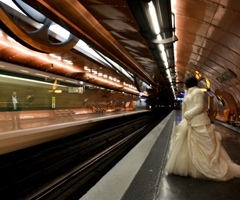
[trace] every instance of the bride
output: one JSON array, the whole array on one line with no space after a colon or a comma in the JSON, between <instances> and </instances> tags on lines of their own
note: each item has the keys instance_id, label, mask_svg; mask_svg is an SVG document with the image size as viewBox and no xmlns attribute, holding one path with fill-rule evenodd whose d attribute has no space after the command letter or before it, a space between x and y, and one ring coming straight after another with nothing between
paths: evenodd
<instances>
[{"instance_id":1,"label":"bride","mask_svg":"<svg viewBox=\"0 0 240 200\"><path fill-rule=\"evenodd\" d=\"M198 81L195 77L190 77L185 80L185 84L187 91L187 93L183 101L182 109L183 119L175 128L171 139L170 150L166 170L168 174L174 174L184 176L191 176L195 178L202 178L223 181L231 179L235 177L240 177L240 166L234 163L233 162L221 144L221 134L215 131L215 127L211 123L207 114L204 110L204 93L197 87Z\"/></svg>"}]
</instances>

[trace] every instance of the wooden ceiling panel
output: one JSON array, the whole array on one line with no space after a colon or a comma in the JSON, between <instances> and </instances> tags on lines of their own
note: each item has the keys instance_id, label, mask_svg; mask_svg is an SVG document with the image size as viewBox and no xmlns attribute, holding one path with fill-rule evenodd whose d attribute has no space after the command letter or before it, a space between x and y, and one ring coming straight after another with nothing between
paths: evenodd
<instances>
[{"instance_id":1,"label":"wooden ceiling panel","mask_svg":"<svg viewBox=\"0 0 240 200\"><path fill-rule=\"evenodd\" d=\"M184 63L185 63L186 67L187 66L189 59L189 54L191 54L191 51L186 51L178 48L178 52L179 52L177 55L177 59L176 57L177 62Z\"/></svg>"},{"instance_id":2,"label":"wooden ceiling panel","mask_svg":"<svg viewBox=\"0 0 240 200\"><path fill-rule=\"evenodd\" d=\"M189 18L183 17L185 18L181 18L181 22L178 23L179 27L176 31L177 38L178 36L179 31L185 33L187 33L195 35L199 35L205 37L207 34L208 30L210 26L211 25L207 23L203 23L200 21L195 21ZM188 26L187 30L186 27L186 26Z\"/></svg>"},{"instance_id":3,"label":"wooden ceiling panel","mask_svg":"<svg viewBox=\"0 0 240 200\"><path fill-rule=\"evenodd\" d=\"M204 63L204 60L209 58L209 56L211 53L211 51L209 49L205 48L201 48L200 51L195 52L198 56L198 61L201 63ZM199 65L201 68L201 64Z\"/></svg>"},{"instance_id":4,"label":"wooden ceiling panel","mask_svg":"<svg viewBox=\"0 0 240 200\"><path fill-rule=\"evenodd\" d=\"M90 4L86 3L88 4L83 4L87 9L90 13L92 13L95 18L100 19L125 20L132 20L134 19L126 4L119 5L118 3L112 4L114 5L104 4L100 4L98 5L94 4Z\"/></svg>"},{"instance_id":5,"label":"wooden ceiling panel","mask_svg":"<svg viewBox=\"0 0 240 200\"><path fill-rule=\"evenodd\" d=\"M147 49L147 47L143 44L140 42L136 40L121 40L120 42L127 46L131 46L136 48L136 49L140 48L144 48Z\"/></svg>"},{"instance_id":6,"label":"wooden ceiling panel","mask_svg":"<svg viewBox=\"0 0 240 200\"><path fill-rule=\"evenodd\" d=\"M235 98L237 105L240 105L240 93L237 91L240 91L240 84L238 83L239 84L235 84L236 90L236 94L235 92L236 98Z\"/></svg>"},{"instance_id":7,"label":"wooden ceiling panel","mask_svg":"<svg viewBox=\"0 0 240 200\"><path fill-rule=\"evenodd\" d=\"M113 30L115 31L110 31L113 36L120 41L123 40L135 40L142 43L145 47L149 48L147 43L145 39L138 33L140 32L130 32L124 31L126 32L120 31L119 31Z\"/></svg>"},{"instance_id":8,"label":"wooden ceiling panel","mask_svg":"<svg viewBox=\"0 0 240 200\"><path fill-rule=\"evenodd\" d=\"M217 63L210 59L207 60L205 60L205 61L201 67L200 70L205 70L211 73L213 73L217 76L218 76L225 71L224 67L223 69L222 66L215 64Z\"/></svg>"},{"instance_id":9,"label":"wooden ceiling panel","mask_svg":"<svg viewBox=\"0 0 240 200\"><path fill-rule=\"evenodd\" d=\"M222 5L220 6L227 7L232 10L235 11L239 11L240 9L240 7L239 0L221 0L220 2L218 1L216 0L216 3L218 3L218 2Z\"/></svg>"},{"instance_id":10,"label":"wooden ceiling panel","mask_svg":"<svg viewBox=\"0 0 240 200\"><path fill-rule=\"evenodd\" d=\"M179 16L184 16L190 19L192 19L192 21L197 20L201 21L208 22L212 21L213 17L218 5L215 3L211 1L206 1L194 0L196 1L188 0L183 0L179 1L176 1L176 15ZM179 20L177 16L177 21Z\"/></svg>"},{"instance_id":11,"label":"wooden ceiling panel","mask_svg":"<svg viewBox=\"0 0 240 200\"><path fill-rule=\"evenodd\" d=\"M218 72L218 73L222 73L227 69L223 68L225 67L221 65L223 64L218 61L221 60L221 57L218 55L214 53L210 53L208 58L204 59L204 64L209 67ZM203 69L205 68L200 68Z\"/></svg>"},{"instance_id":12,"label":"wooden ceiling panel","mask_svg":"<svg viewBox=\"0 0 240 200\"><path fill-rule=\"evenodd\" d=\"M121 32L119 31L128 32L136 32L138 31L137 27L132 26L135 25L130 21L113 20L99 20L99 21L107 30L112 31L116 31Z\"/></svg>"},{"instance_id":13,"label":"wooden ceiling panel","mask_svg":"<svg viewBox=\"0 0 240 200\"><path fill-rule=\"evenodd\" d=\"M239 56L240 55L239 48L240 42L240 38L235 36L236 35L233 35L225 34L224 37L221 38L221 40L219 40L220 45L218 46L222 46L221 45L227 49L234 54ZM225 56L228 57L228 55Z\"/></svg>"},{"instance_id":14,"label":"wooden ceiling panel","mask_svg":"<svg viewBox=\"0 0 240 200\"><path fill-rule=\"evenodd\" d=\"M232 70L240 78L240 69L236 63L240 63L239 56L240 36L239 25L239 3L236 1L224 1L226 0L218 1L198 1L184 0L182 1L177 1L176 6L176 34L178 38L177 47L177 62L176 64L178 71L181 75L190 71L194 71L194 68L198 68L200 72L204 77L208 77L212 85L213 92L216 88L228 89L228 87L233 87L232 91L239 93L239 88L234 90L234 85L239 85L239 79L234 79L230 80L225 83L221 83L216 80L216 78L228 69ZM193 58L197 55L197 59ZM183 66L187 64L187 68ZM197 67L190 67L194 65Z\"/></svg>"},{"instance_id":15,"label":"wooden ceiling panel","mask_svg":"<svg viewBox=\"0 0 240 200\"><path fill-rule=\"evenodd\" d=\"M215 12L214 17L212 21L211 22L214 26L221 27L221 29L226 30L227 30L227 29L232 21L237 15L236 13L234 14L233 15L233 11L224 7L219 6L217 9L216 14Z\"/></svg>"},{"instance_id":16,"label":"wooden ceiling panel","mask_svg":"<svg viewBox=\"0 0 240 200\"><path fill-rule=\"evenodd\" d=\"M240 66L235 64L239 62L240 62L240 56L229 49L225 47L225 48L220 45L215 45L215 48L214 46L213 50L218 57L215 57L214 60L218 63L222 65L224 65L221 63L226 63L228 67L230 65L227 63L232 63L231 67L236 66ZM227 68L226 66L223 67Z\"/></svg>"},{"instance_id":17,"label":"wooden ceiling panel","mask_svg":"<svg viewBox=\"0 0 240 200\"><path fill-rule=\"evenodd\" d=\"M219 27L214 26L210 26L207 33L205 37L208 41L205 43L207 44L211 42L212 41L217 42L222 36L223 35L225 34L225 31Z\"/></svg>"},{"instance_id":18,"label":"wooden ceiling panel","mask_svg":"<svg viewBox=\"0 0 240 200\"><path fill-rule=\"evenodd\" d=\"M205 74L208 79L216 79L214 78L220 74L216 72L218 71L213 70L209 67L205 67L204 71L205 69ZM216 81L218 80L214 81L213 83L215 86L220 84Z\"/></svg>"},{"instance_id":19,"label":"wooden ceiling panel","mask_svg":"<svg viewBox=\"0 0 240 200\"><path fill-rule=\"evenodd\" d=\"M239 98L240 100L239 91L240 91L236 86L235 84L235 87L228 88L230 89L228 90L234 99L236 103L236 105L239 105L240 103Z\"/></svg>"},{"instance_id":20,"label":"wooden ceiling panel","mask_svg":"<svg viewBox=\"0 0 240 200\"><path fill-rule=\"evenodd\" d=\"M230 35L234 35L238 37L239 39L240 35L239 26L239 22L240 12L238 12L237 15L233 15L235 16L233 20L231 22L227 30L228 31Z\"/></svg>"},{"instance_id":21,"label":"wooden ceiling panel","mask_svg":"<svg viewBox=\"0 0 240 200\"><path fill-rule=\"evenodd\" d=\"M108 5L116 5L123 6L125 5L126 7L126 2L124 1L117 1L116 3L116 0L78 0L81 4L86 5L94 4L98 4L103 5L101 4Z\"/></svg>"}]
</instances>

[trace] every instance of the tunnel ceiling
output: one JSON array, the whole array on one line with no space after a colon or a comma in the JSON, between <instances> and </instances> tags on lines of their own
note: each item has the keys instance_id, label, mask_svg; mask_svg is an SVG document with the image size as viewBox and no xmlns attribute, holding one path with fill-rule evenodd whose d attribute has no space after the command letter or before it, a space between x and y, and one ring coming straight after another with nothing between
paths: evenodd
<instances>
[{"instance_id":1,"label":"tunnel ceiling","mask_svg":"<svg viewBox=\"0 0 240 200\"><path fill-rule=\"evenodd\" d=\"M44 43L38 43L38 39L31 40L28 34L26 34L13 25L9 27L11 23L4 18L3 12L1 12L1 28L10 35L20 38L22 44L35 50L49 53L53 52L73 61L73 65L75 69L71 71L56 64L52 69L50 64L39 59L34 58L26 54L22 54L11 46L7 46L1 43L1 59L10 62L22 63L26 66L79 79L87 80L83 67L87 65L97 69L103 67L99 63L92 61L72 48L79 38L85 41L92 47L108 56L139 79L144 81L159 90L167 87L167 94L171 95L171 90L167 75L157 47L157 43L154 40L156 36L151 32L151 26L147 20L146 7L147 0L124 0L120 1L112 0L73 0L69 1L59 0L24 0L24 2L38 11L51 20L59 24L71 32L76 38L70 37L67 42L60 45L55 45ZM240 28L239 13L240 5L238 0L233 0L229 1L223 0L176 0L171 2L167 0L156 1L153 2L157 9L159 21L161 22L161 34L164 39L170 39L174 37L176 38L165 44L171 74L176 93L183 90L183 86L182 82L187 74L194 74L198 71L202 79L202 86L205 87L205 80L208 79L211 84L211 91L220 90L226 90L230 92L238 102L240 89L239 84L239 70L240 56L239 45ZM19 25L32 34L35 30L27 24L25 20L18 19ZM34 34L41 41L47 41L41 34ZM114 76L114 70L104 69ZM175 16L175 20L172 24L172 16ZM89 82L97 81L88 79ZM6 11L6 7L0 7ZM172 11L175 15L170 15ZM121 73L119 77L123 77Z\"/></svg>"},{"instance_id":2,"label":"tunnel ceiling","mask_svg":"<svg viewBox=\"0 0 240 200\"><path fill-rule=\"evenodd\" d=\"M238 0L232 0L228 1L222 0L207 0L202 1L198 0L194 1L188 0L176 0L173 12L175 13L176 19L176 33L178 40L176 47L175 63L178 73L179 80L182 81L187 73L195 73L195 71L199 71L204 79L208 78L211 84L210 88L213 93L217 90L224 90L230 93L236 101L236 104L239 104L239 94L240 88L239 81L240 73L239 69L240 57L240 51L239 47L240 41L240 5Z\"/></svg>"}]
</instances>

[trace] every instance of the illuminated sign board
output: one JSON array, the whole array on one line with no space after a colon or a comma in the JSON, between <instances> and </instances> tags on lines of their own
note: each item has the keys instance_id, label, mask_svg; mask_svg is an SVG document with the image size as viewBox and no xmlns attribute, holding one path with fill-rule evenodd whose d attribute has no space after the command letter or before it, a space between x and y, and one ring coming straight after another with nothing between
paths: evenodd
<instances>
[{"instance_id":1,"label":"illuminated sign board","mask_svg":"<svg viewBox=\"0 0 240 200\"><path fill-rule=\"evenodd\" d=\"M68 92L71 93L77 93L82 94L84 91L84 87L68 87Z\"/></svg>"}]
</instances>

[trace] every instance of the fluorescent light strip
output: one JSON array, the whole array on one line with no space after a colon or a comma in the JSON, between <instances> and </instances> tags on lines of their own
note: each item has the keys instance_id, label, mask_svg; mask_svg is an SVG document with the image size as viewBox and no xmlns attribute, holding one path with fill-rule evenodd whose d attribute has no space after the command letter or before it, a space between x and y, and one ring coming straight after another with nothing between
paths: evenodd
<instances>
[{"instance_id":1,"label":"fluorescent light strip","mask_svg":"<svg viewBox=\"0 0 240 200\"><path fill-rule=\"evenodd\" d=\"M119 84L118 84L115 82L109 81L105 79L98 76L94 76L94 75L88 73L87 76L94 79L98 80L102 82L116 86L122 88L123 86Z\"/></svg>"},{"instance_id":2,"label":"fluorescent light strip","mask_svg":"<svg viewBox=\"0 0 240 200\"><path fill-rule=\"evenodd\" d=\"M139 93L138 92L135 88L135 86L132 90L132 88L124 87L121 85L115 82L112 82L100 77L95 76L90 74L87 74L88 77L98 80L105 83L110 84L112 85L120 88L124 88L124 89L135 93Z\"/></svg>"},{"instance_id":3,"label":"fluorescent light strip","mask_svg":"<svg viewBox=\"0 0 240 200\"><path fill-rule=\"evenodd\" d=\"M38 83L46 85L48 85L52 86L54 84L52 83L48 83L40 81L29 79L22 78L18 77L11 76L0 74L0 77L12 79L24 81L29 82ZM67 86L57 84L56 86L67 87Z\"/></svg>"},{"instance_id":4,"label":"fluorescent light strip","mask_svg":"<svg viewBox=\"0 0 240 200\"><path fill-rule=\"evenodd\" d=\"M133 79L129 74L131 73L128 72L116 63L109 58L104 55L100 52L97 52L102 56L110 63L121 72L127 77L131 80L133 81Z\"/></svg>"},{"instance_id":5,"label":"fluorescent light strip","mask_svg":"<svg viewBox=\"0 0 240 200\"><path fill-rule=\"evenodd\" d=\"M35 73L36 75L48 78L49 76L43 74Z\"/></svg>"},{"instance_id":6,"label":"fluorescent light strip","mask_svg":"<svg viewBox=\"0 0 240 200\"><path fill-rule=\"evenodd\" d=\"M69 38L70 34L70 32L65 29L57 24L54 24L50 26L49 29L49 30L53 32L57 35L60 36L65 39L65 40Z\"/></svg>"},{"instance_id":7,"label":"fluorescent light strip","mask_svg":"<svg viewBox=\"0 0 240 200\"><path fill-rule=\"evenodd\" d=\"M20 71L25 73L29 73L29 71L25 70L20 70Z\"/></svg>"},{"instance_id":8,"label":"fluorescent light strip","mask_svg":"<svg viewBox=\"0 0 240 200\"><path fill-rule=\"evenodd\" d=\"M157 36L160 32L160 27L159 25L157 16L155 8L152 1L148 3L148 7L150 16L151 16L151 20L154 30L154 31Z\"/></svg>"},{"instance_id":9,"label":"fluorescent light strip","mask_svg":"<svg viewBox=\"0 0 240 200\"><path fill-rule=\"evenodd\" d=\"M26 16L25 13L24 13L14 4L12 0L0 0L2 2L15 10L21 13Z\"/></svg>"},{"instance_id":10,"label":"fluorescent light strip","mask_svg":"<svg viewBox=\"0 0 240 200\"><path fill-rule=\"evenodd\" d=\"M97 62L105 65L111 67L104 59L100 56L91 48L83 41L81 40L79 40L77 44L74 46L74 50L75 49L80 52L93 59L97 61ZM99 62L100 61L102 62Z\"/></svg>"}]
</instances>

